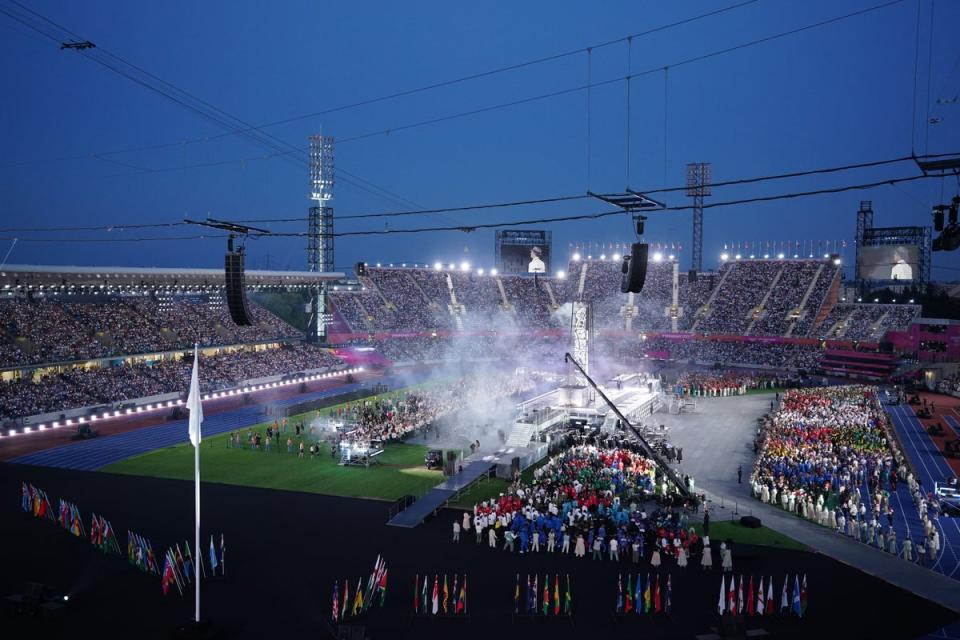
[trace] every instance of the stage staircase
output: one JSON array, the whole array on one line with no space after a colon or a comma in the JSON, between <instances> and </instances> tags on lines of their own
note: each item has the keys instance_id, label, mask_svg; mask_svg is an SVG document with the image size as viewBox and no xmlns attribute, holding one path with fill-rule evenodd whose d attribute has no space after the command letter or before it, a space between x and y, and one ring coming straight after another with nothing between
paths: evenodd
<instances>
[{"instance_id":1,"label":"stage staircase","mask_svg":"<svg viewBox=\"0 0 960 640\"><path fill-rule=\"evenodd\" d=\"M589 264L588 262L584 262L580 271L580 275L578 285L576 300L582 300L583 292L584 294L586 274Z\"/></svg>"},{"instance_id":2,"label":"stage staircase","mask_svg":"<svg viewBox=\"0 0 960 640\"><path fill-rule=\"evenodd\" d=\"M510 448L524 447L528 445L533 436L536 429L536 425L531 423L516 422L505 442L505 447Z\"/></svg>"},{"instance_id":3,"label":"stage staircase","mask_svg":"<svg viewBox=\"0 0 960 640\"><path fill-rule=\"evenodd\" d=\"M558 307L550 282L544 280L543 284L548 295L550 302L551 306L551 310L557 309Z\"/></svg>"},{"instance_id":4,"label":"stage staircase","mask_svg":"<svg viewBox=\"0 0 960 640\"><path fill-rule=\"evenodd\" d=\"M749 313L751 317L750 321L744 335L752 335L752 332L757 320L764 312L764 310L769 299L785 269L784 265L777 273L766 293L758 306L760 311L755 316L752 309Z\"/></svg>"},{"instance_id":5,"label":"stage staircase","mask_svg":"<svg viewBox=\"0 0 960 640\"><path fill-rule=\"evenodd\" d=\"M801 317L802 315L807 303L823 271L825 264L820 264L816 273L812 279L798 306L801 311ZM791 337L798 318L794 318L791 322L785 335L787 337Z\"/></svg>"},{"instance_id":6,"label":"stage staircase","mask_svg":"<svg viewBox=\"0 0 960 640\"><path fill-rule=\"evenodd\" d=\"M709 314L710 309L717 296L722 289L725 282L728 277L736 267L738 263L733 263L725 272L720 281L714 289L707 301L697 312L695 320L690 330L696 332L701 319L706 315Z\"/></svg>"},{"instance_id":7,"label":"stage staircase","mask_svg":"<svg viewBox=\"0 0 960 640\"><path fill-rule=\"evenodd\" d=\"M495 281L501 296L501 305L503 309L508 310L512 310L512 306L509 300L502 282L500 278L496 276Z\"/></svg>"}]
</instances>

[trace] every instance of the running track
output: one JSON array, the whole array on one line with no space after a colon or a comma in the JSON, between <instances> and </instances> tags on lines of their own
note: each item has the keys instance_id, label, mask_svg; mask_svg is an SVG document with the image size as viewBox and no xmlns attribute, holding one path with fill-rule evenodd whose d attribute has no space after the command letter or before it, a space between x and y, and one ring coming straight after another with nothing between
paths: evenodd
<instances>
[{"instance_id":1,"label":"running track","mask_svg":"<svg viewBox=\"0 0 960 640\"><path fill-rule=\"evenodd\" d=\"M83 470L93 470L137 455L187 442L188 438L188 419L182 419L155 426L109 436L87 440L29 454L13 459L13 463ZM270 420L263 405L254 405L205 417L201 432L208 437L258 424ZM364 387L365 383L354 383L299 396L271 404L281 405L331 397L352 392ZM372 381L391 384L396 380L386 378Z\"/></svg>"},{"instance_id":2,"label":"running track","mask_svg":"<svg viewBox=\"0 0 960 640\"><path fill-rule=\"evenodd\" d=\"M887 405L885 408L890 415L895 429L900 437L913 470L921 484L923 492L932 492L936 483L956 476L944 458L941 452L918 419L909 405ZM950 577L960 579L960 525L957 518L940 517L934 521L940 532L941 550L939 557L935 559L933 569ZM911 531L915 540L922 534L922 529L916 509L905 483L898 487L897 498L902 504L902 511L912 522ZM956 429L955 422L949 425Z\"/></svg>"}]
</instances>

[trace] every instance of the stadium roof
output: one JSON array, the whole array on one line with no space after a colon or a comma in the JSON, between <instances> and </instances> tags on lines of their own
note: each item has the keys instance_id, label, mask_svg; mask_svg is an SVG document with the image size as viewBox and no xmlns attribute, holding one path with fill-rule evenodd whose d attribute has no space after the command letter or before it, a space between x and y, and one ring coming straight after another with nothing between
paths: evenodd
<instances>
[{"instance_id":1,"label":"stadium roof","mask_svg":"<svg viewBox=\"0 0 960 640\"><path fill-rule=\"evenodd\" d=\"M9 290L18 288L25 289L44 288L117 289L210 289L224 287L225 272L221 269L58 266L46 265L7 265L0 268L0 288ZM321 282L337 281L344 278L344 272L279 271L247 270L244 275L247 288L300 288Z\"/></svg>"}]
</instances>

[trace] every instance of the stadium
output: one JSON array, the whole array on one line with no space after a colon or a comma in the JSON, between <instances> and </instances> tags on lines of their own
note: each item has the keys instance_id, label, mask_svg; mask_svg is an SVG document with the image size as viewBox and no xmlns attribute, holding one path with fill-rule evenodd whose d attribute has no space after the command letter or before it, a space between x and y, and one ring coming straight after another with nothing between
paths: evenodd
<instances>
[{"instance_id":1,"label":"stadium","mask_svg":"<svg viewBox=\"0 0 960 640\"><path fill-rule=\"evenodd\" d=\"M663 184L645 190L593 188L592 175L622 168L590 155L621 127L591 113L594 75L586 83L586 193L532 198L525 189L449 199L450 207L424 207L340 167L339 145L477 115L471 111L352 137L311 134L304 149L265 131L278 123L253 126L65 29L41 7L0 0L0 24L86 58L204 117L230 137L269 153L242 163L290 158L309 179L304 214L291 219L253 216L281 191L246 173L212 196L180 174L223 159L187 164L187 148L211 144L210 136L83 156L160 181L167 169L105 159L126 154L183 153L164 194L173 208L183 199L221 198L230 216L146 214L97 198L105 182L78 193L106 211L33 221L17 198L45 202L42 188L11 178L0 279L0 480L4 529L3 625L13 637L325 637L579 637L590 632L670 638L960 638L960 287L951 275L960 233L956 131L934 120L956 106L947 96L918 126L916 75L912 134L924 151L882 159L863 141L867 161L825 160L797 172L771 159L732 180L714 179L710 162L668 162L668 71L663 65ZM830 17L768 37L776 39L854 21L890 10L909 23L910 66L934 88L954 82L956 47L934 38L954 9L903 0ZM605 64L593 51L626 46L626 177L660 163L630 151L634 40L759 7L756 0L726 7L704 2L700 16L656 11L661 27L556 56L586 56L588 74ZM482 177L518 182L527 159L508 164ZM441 182L462 167L425 153ZM403 91L342 106L347 111L408 97ZM803 203L789 222L772 217L795 201ZM367 196L392 201L389 210L365 209ZM334 184L363 192L335 200ZM895 168L910 175L849 174ZM444 90L418 81L410 93ZM32 177L29 162L9 166ZM115 114L101 126L123 129Z\"/></svg>"}]
</instances>

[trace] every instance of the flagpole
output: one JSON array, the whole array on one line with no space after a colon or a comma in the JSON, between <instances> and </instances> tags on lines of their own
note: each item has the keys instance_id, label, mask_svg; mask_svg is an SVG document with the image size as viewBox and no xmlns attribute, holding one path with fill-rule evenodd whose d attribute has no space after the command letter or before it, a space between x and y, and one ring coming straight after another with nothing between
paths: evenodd
<instances>
[{"instance_id":1,"label":"flagpole","mask_svg":"<svg viewBox=\"0 0 960 640\"><path fill-rule=\"evenodd\" d=\"M194 444L195 452L195 519L196 523L195 532L195 557L199 558L200 551L200 449L199 442ZM199 577L195 581L195 622L199 623L200 619L200 581Z\"/></svg>"},{"instance_id":2,"label":"flagpole","mask_svg":"<svg viewBox=\"0 0 960 640\"><path fill-rule=\"evenodd\" d=\"M203 418L199 379L198 344L195 343L194 362L187 405L190 412L189 421L189 435L195 451L195 558L199 558L201 553L200 546L200 459L201 425ZM195 623L200 623L200 580L197 576L195 587Z\"/></svg>"}]
</instances>

